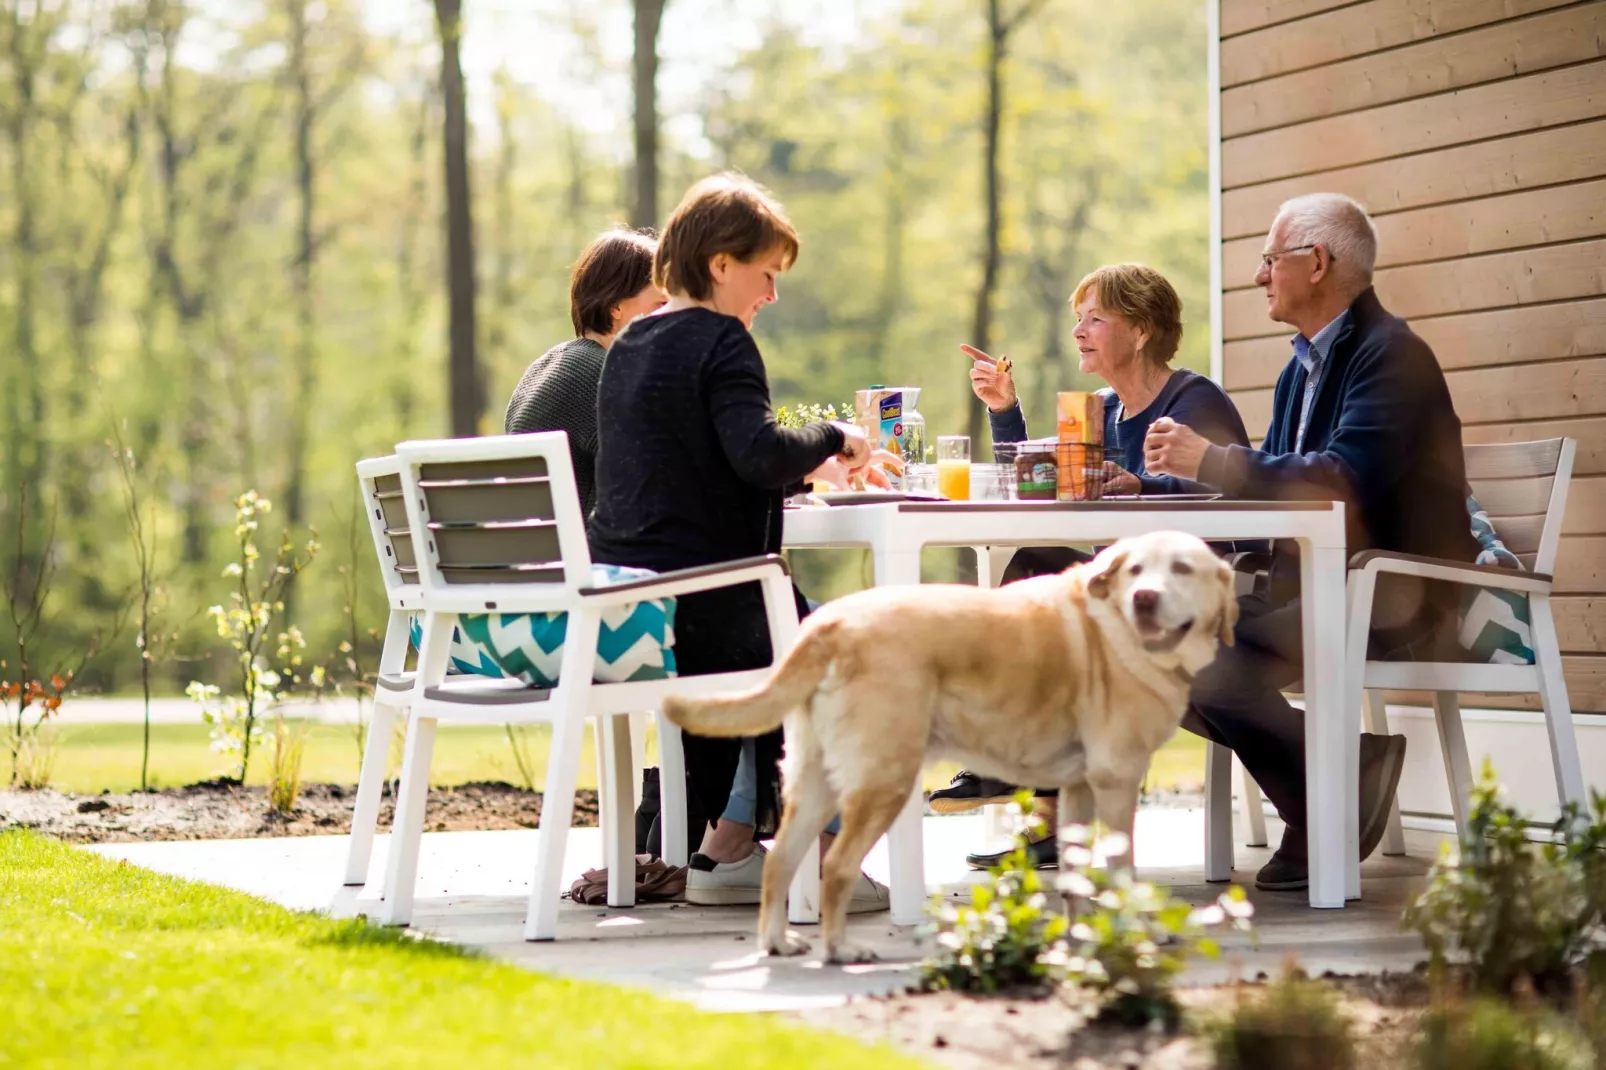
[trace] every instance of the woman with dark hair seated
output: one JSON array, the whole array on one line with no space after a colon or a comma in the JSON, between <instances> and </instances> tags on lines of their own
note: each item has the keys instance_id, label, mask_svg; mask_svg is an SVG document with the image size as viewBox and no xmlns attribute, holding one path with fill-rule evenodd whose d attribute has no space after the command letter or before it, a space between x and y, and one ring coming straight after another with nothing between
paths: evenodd
<instances>
[{"instance_id":1,"label":"woman with dark hair seated","mask_svg":"<svg viewBox=\"0 0 1606 1070\"><path fill-rule=\"evenodd\" d=\"M505 415L505 432L511 434L561 430L567 433L583 515L589 515L595 502L594 473L597 444L596 398L606 352L629 323L663 305L667 297L652 281L652 265L657 243L649 233L614 228L591 241L573 267L570 284L570 314L577 337L552 347L528 367L514 391Z\"/></svg>"},{"instance_id":2,"label":"woman with dark hair seated","mask_svg":"<svg viewBox=\"0 0 1606 1070\"><path fill-rule=\"evenodd\" d=\"M661 571L722 563L780 551L783 499L812 480L845 486L856 471L876 478L870 462L896 459L872 448L863 431L849 424L818 422L796 430L780 427L774 419L763 358L749 329L761 307L776 300L776 278L797 259L799 237L778 203L763 189L741 175L719 175L695 184L674 211L661 234L653 278L670 296L665 307L631 327L607 355L598 396L597 504L587 527L594 560ZM759 902L764 852L755 841L778 824L780 732L750 740L683 737L692 798L703 813L721 815L705 831L687 870L687 901L707 906ZM681 676L761 668L773 661L761 589L750 585L680 596L675 614L675 656ZM854 911L886 910L887 889L862 876L850 900ZM808 608L793 589L800 617Z\"/></svg>"}]
</instances>

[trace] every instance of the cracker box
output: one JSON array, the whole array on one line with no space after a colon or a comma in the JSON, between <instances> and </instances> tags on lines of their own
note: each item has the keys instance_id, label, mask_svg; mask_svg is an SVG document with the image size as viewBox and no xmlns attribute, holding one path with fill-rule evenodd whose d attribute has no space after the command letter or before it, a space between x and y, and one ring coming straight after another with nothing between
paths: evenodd
<instances>
[{"instance_id":1,"label":"cracker box","mask_svg":"<svg viewBox=\"0 0 1606 1070\"><path fill-rule=\"evenodd\" d=\"M1104 428L1104 401L1097 393L1078 391L1062 391L1057 394L1057 498L1061 501L1084 501L1098 496L1090 483L1097 481L1102 471Z\"/></svg>"}]
</instances>

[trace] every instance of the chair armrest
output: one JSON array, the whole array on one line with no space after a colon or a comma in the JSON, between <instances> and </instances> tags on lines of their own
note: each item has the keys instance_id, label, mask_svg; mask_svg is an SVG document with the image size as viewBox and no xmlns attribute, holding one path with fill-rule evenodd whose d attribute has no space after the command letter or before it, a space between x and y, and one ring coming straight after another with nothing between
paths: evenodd
<instances>
[{"instance_id":1,"label":"chair armrest","mask_svg":"<svg viewBox=\"0 0 1606 1070\"><path fill-rule=\"evenodd\" d=\"M1406 575L1476 586L1531 593L1548 594L1552 589L1553 577L1547 574L1515 571L1501 566L1474 564L1447 559L1377 550L1369 550L1354 554L1349 563L1350 570Z\"/></svg>"},{"instance_id":2,"label":"chair armrest","mask_svg":"<svg viewBox=\"0 0 1606 1070\"><path fill-rule=\"evenodd\" d=\"M598 587L581 588L578 593L591 605L618 605L728 587L773 578L783 578L789 575L787 564L780 555L765 555L724 563L676 570L651 577Z\"/></svg>"}]
</instances>

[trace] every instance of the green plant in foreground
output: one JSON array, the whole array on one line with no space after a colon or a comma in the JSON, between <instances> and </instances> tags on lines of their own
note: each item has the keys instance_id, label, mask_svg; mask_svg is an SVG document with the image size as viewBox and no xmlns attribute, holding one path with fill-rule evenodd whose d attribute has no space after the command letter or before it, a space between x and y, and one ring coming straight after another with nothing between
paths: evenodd
<instances>
[{"instance_id":1,"label":"green plant in foreground","mask_svg":"<svg viewBox=\"0 0 1606 1070\"><path fill-rule=\"evenodd\" d=\"M1569 988L1573 971L1606 947L1606 852L1606 799L1595 794L1589 812L1569 804L1553 831L1566 842L1535 844L1527 838L1528 825L1517 810L1505 802L1491 766L1487 761L1472 794L1468 832L1457 848L1443 852L1430 873L1427 887L1404 913L1402 925L1421 934L1428 948L1433 969L1441 973L1453 961L1465 961L1477 989L1501 995L1525 978L1543 993Z\"/></svg>"},{"instance_id":2,"label":"green plant in foreground","mask_svg":"<svg viewBox=\"0 0 1606 1070\"><path fill-rule=\"evenodd\" d=\"M305 749L305 728L291 728L283 718L279 716L274 723L273 748L268 795L270 808L277 814L288 815L295 809L301 787L301 772Z\"/></svg>"},{"instance_id":3,"label":"green plant in foreground","mask_svg":"<svg viewBox=\"0 0 1606 1070\"><path fill-rule=\"evenodd\" d=\"M1226 924L1243 933L1251 931L1254 908L1241 887L1231 886L1210 905L1198 908L1149 883L1136 880L1130 869L1094 869L1095 854L1107 858L1125 855L1131 847L1123 833L1111 833L1094 843L1090 829L1074 826L1062 832L1060 890L1086 904L1069 930L1067 948L1055 951L1068 979L1099 994L1103 1003L1102 1015L1130 1024L1160 1022L1173 1027L1181 1018L1170 983L1195 953L1213 959L1220 956L1219 944L1207 933Z\"/></svg>"},{"instance_id":4,"label":"green plant in foreground","mask_svg":"<svg viewBox=\"0 0 1606 1070\"><path fill-rule=\"evenodd\" d=\"M1233 886L1208 907L1198 908L1132 876L1130 869L1094 869L1095 854L1110 858L1127 853L1126 836L1113 833L1094 843L1090 829L1074 826L1062 831L1060 891L1075 897L1081 908L1072 920L1049 910L1049 894L1026 852L1031 837L1043 833L1044 821L1031 812L1032 799L1023 792L1009 808L1017 824L1015 846L992 871L992 883L974 886L970 906L957 905L936 896L929 910L937 951L921 964L924 987L989 992L1022 987L1043 990L1068 980L1093 994L1102 1014L1127 1022L1176 1022L1180 1016L1169 986L1190 955L1219 956L1219 946L1206 932L1225 923L1247 932L1254 909L1241 889Z\"/></svg>"},{"instance_id":5,"label":"green plant in foreground","mask_svg":"<svg viewBox=\"0 0 1606 1070\"><path fill-rule=\"evenodd\" d=\"M305 641L294 626L277 634L278 669L266 657L274 614L284 611L284 594L291 581L314 560L319 547L314 536L306 543L303 554L296 553L289 530L284 531L272 562L259 577L258 564L262 559L255 542L262 518L271 511L271 502L250 490L236 499L236 559L222 573L236 582L227 605L214 605L208 610L219 635L233 649L239 693L225 695L219 686L192 680L185 693L202 707L202 720L212 727L214 751L239 758L233 779L243 784L253 746L262 740L262 715L279 702L281 691L297 685ZM315 684L321 687L323 673L319 668Z\"/></svg>"},{"instance_id":6,"label":"green plant in foreground","mask_svg":"<svg viewBox=\"0 0 1606 1070\"><path fill-rule=\"evenodd\" d=\"M990 871L992 882L972 886L970 906L955 905L937 892L927 910L933 920L927 931L934 934L937 951L922 962L922 983L925 988L989 993L1018 988L1046 989L1059 979L1052 953L1059 946L1068 927L1067 918L1048 912L1048 891L1027 853L1031 836L1043 833L1044 821L1031 812L1030 794L1022 792L1008 808L1017 824L1014 847Z\"/></svg>"},{"instance_id":7,"label":"green plant in foreground","mask_svg":"<svg viewBox=\"0 0 1606 1070\"><path fill-rule=\"evenodd\" d=\"M1350 1070L1357 1065L1354 1025L1341 1009L1336 995L1329 986L1302 978L1291 967L1283 977L1252 999L1241 998L1229 1017L1211 1029L1211 1045L1217 1070Z\"/></svg>"},{"instance_id":8,"label":"green plant in foreground","mask_svg":"<svg viewBox=\"0 0 1606 1070\"><path fill-rule=\"evenodd\" d=\"M1524 1009L1491 999L1480 999L1466 1004L1454 1003L1434 1007L1424 1016L1411 1064L1414 1070L1587 1070L1594 1065L1589 1048L1564 1021L1538 1008Z\"/></svg>"}]
</instances>

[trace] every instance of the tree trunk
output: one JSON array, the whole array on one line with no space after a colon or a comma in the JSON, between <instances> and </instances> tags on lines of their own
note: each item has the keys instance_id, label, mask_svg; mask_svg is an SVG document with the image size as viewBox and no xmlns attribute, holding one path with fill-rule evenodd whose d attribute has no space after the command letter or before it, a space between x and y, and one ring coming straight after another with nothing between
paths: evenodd
<instances>
[{"instance_id":1,"label":"tree trunk","mask_svg":"<svg viewBox=\"0 0 1606 1070\"><path fill-rule=\"evenodd\" d=\"M983 165L984 175L985 224L982 258L982 276L976 294L970 344L984 351L991 351L992 306L1001 264L1001 198L998 160L1003 98L1002 66L1007 48L1007 31L1000 8L1001 0L988 0L988 26L986 64L986 98L983 121L984 145ZM984 405L972 396L969 403L968 426L973 452L978 449L984 424Z\"/></svg>"},{"instance_id":2,"label":"tree trunk","mask_svg":"<svg viewBox=\"0 0 1606 1070\"><path fill-rule=\"evenodd\" d=\"M484 392L476 353L475 262L468 151L466 92L460 59L462 25L461 0L433 0L442 50L442 92L444 108L444 166L446 183L450 335L448 375L452 437L473 437L479 433L479 422L484 409Z\"/></svg>"},{"instance_id":3,"label":"tree trunk","mask_svg":"<svg viewBox=\"0 0 1606 1070\"><path fill-rule=\"evenodd\" d=\"M49 448L45 436L44 392L35 325L39 275L38 200L33 149L37 77L47 42L39 37L45 31L25 20L14 7L6 13L6 58L12 97L4 124L11 155L13 220L11 258L14 268L13 364L17 370L15 379L5 387L7 416L6 496L26 493L40 501ZM19 559L27 558L26 573L36 572L32 557L42 531L33 517L43 513L35 510L25 531L19 531ZM13 509L21 509L19 500L10 502Z\"/></svg>"},{"instance_id":4,"label":"tree trunk","mask_svg":"<svg viewBox=\"0 0 1606 1070\"><path fill-rule=\"evenodd\" d=\"M411 437L417 400L417 384L414 378L419 356L419 335L425 302L416 261L418 229L417 221L423 217L427 202L427 166L426 151L432 119L431 95L426 93L420 102L410 141L409 164L411 171L408 203L400 219L401 227L397 253L398 294L401 304L399 353L401 365L393 381L392 394L398 430L403 437Z\"/></svg>"},{"instance_id":5,"label":"tree trunk","mask_svg":"<svg viewBox=\"0 0 1606 1070\"><path fill-rule=\"evenodd\" d=\"M634 178L635 192L631 223L638 228L656 227L658 219L658 121L656 93L658 58L657 46L661 20L667 0L634 0L634 20L635 36L633 78L634 84Z\"/></svg>"},{"instance_id":6,"label":"tree trunk","mask_svg":"<svg viewBox=\"0 0 1606 1070\"><path fill-rule=\"evenodd\" d=\"M305 486L310 420L316 377L316 362L312 278L316 253L314 237L315 192L316 188L312 143L315 113L307 54L306 0L288 0L289 30L289 76L293 91L294 161L298 205L297 250L291 267L296 329L293 374L294 390L288 415L288 470L284 495L286 522L293 529L305 523Z\"/></svg>"}]
</instances>

